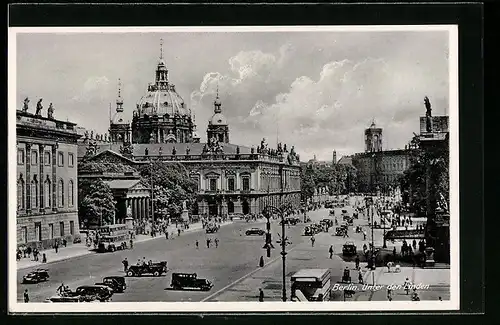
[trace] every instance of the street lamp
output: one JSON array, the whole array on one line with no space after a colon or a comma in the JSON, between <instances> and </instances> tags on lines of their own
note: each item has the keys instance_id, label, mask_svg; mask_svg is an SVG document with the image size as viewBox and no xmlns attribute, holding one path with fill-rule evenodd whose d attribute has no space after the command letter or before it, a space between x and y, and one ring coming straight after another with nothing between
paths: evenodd
<instances>
[{"instance_id":1,"label":"street lamp","mask_svg":"<svg viewBox=\"0 0 500 325\"><path fill-rule=\"evenodd\" d=\"M280 215L281 219L282 232L280 242L282 250L280 254L282 255L282 280L283 284L282 291L282 299L284 303L287 299L286 294L286 246L291 243L287 239L285 232L285 212L290 208L283 205L279 208L274 206L268 205L263 210L264 214L269 221L268 215L269 216L273 213ZM273 244L269 242L271 239L270 233L266 238L266 247L269 252L269 246Z\"/></svg>"}]
</instances>

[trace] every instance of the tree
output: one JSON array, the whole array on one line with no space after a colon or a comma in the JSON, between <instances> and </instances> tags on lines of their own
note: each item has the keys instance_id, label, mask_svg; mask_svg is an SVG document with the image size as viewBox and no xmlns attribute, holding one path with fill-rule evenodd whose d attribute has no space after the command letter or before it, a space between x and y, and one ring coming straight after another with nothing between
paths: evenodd
<instances>
[{"instance_id":1,"label":"tree","mask_svg":"<svg viewBox=\"0 0 500 325\"><path fill-rule=\"evenodd\" d=\"M441 195L445 200L445 204L449 206L449 154L447 146L443 146L427 148L422 148L418 136L414 136L411 142L410 159L410 167L404 172L404 176L401 179L401 187L403 194L403 203L410 204L410 209L416 213L423 214L427 205L427 201L429 193L437 193L438 199ZM433 180L431 188L427 189L426 185L426 181L428 166L430 171L430 178ZM431 198L431 204L435 204L435 198Z\"/></svg>"},{"instance_id":2,"label":"tree","mask_svg":"<svg viewBox=\"0 0 500 325\"><path fill-rule=\"evenodd\" d=\"M142 183L150 185L152 176L154 187L154 196L153 200L155 205L155 214L164 215L166 211L173 217L177 217L181 214L183 202L186 201L190 205L195 201L197 192L197 185L195 181L189 177L189 173L185 167L179 163L166 163L156 161L142 167L139 171L142 178Z\"/></svg>"},{"instance_id":3,"label":"tree","mask_svg":"<svg viewBox=\"0 0 500 325\"><path fill-rule=\"evenodd\" d=\"M78 183L79 199L79 211L80 221L84 223L86 227L91 226L99 226L111 224L113 223L115 212L115 203L110 187L99 178L97 179L79 179Z\"/></svg>"},{"instance_id":4,"label":"tree","mask_svg":"<svg viewBox=\"0 0 500 325\"><path fill-rule=\"evenodd\" d=\"M320 166L306 165L301 167L301 191L304 200L313 197L315 188L324 187L328 187L330 191L329 195L340 194L345 194L356 190L357 182L356 170L352 165L336 164L332 166Z\"/></svg>"},{"instance_id":5,"label":"tree","mask_svg":"<svg viewBox=\"0 0 500 325\"><path fill-rule=\"evenodd\" d=\"M136 170L132 167L128 165L121 163L114 162L96 161L91 161L87 159L82 161L78 165L79 172L88 173L101 173L105 172L114 173L135 172Z\"/></svg>"}]
</instances>

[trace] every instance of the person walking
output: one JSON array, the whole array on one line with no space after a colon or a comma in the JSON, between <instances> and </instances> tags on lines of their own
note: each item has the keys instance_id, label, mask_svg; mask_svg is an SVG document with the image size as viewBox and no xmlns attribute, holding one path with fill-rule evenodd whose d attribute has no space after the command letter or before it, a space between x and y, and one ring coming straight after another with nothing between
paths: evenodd
<instances>
[{"instance_id":1,"label":"person walking","mask_svg":"<svg viewBox=\"0 0 500 325\"><path fill-rule=\"evenodd\" d=\"M25 289L23 296L24 296L24 302L27 303L29 302L29 298L28 289Z\"/></svg>"},{"instance_id":2,"label":"person walking","mask_svg":"<svg viewBox=\"0 0 500 325\"><path fill-rule=\"evenodd\" d=\"M133 247L133 241L134 240L130 239L130 249L134 248Z\"/></svg>"},{"instance_id":3,"label":"person walking","mask_svg":"<svg viewBox=\"0 0 500 325\"><path fill-rule=\"evenodd\" d=\"M264 266L264 260L263 256L260 257L259 266L262 267Z\"/></svg>"},{"instance_id":4,"label":"person walking","mask_svg":"<svg viewBox=\"0 0 500 325\"><path fill-rule=\"evenodd\" d=\"M391 287L388 286L387 289L387 297L388 301L392 301L392 291Z\"/></svg>"},{"instance_id":5,"label":"person walking","mask_svg":"<svg viewBox=\"0 0 500 325\"><path fill-rule=\"evenodd\" d=\"M355 262L355 267L358 271L360 267L360 260L358 255L356 255Z\"/></svg>"},{"instance_id":6,"label":"person walking","mask_svg":"<svg viewBox=\"0 0 500 325\"><path fill-rule=\"evenodd\" d=\"M55 250L55 253L58 253L59 244L58 241L56 241L54 246Z\"/></svg>"},{"instance_id":7,"label":"person walking","mask_svg":"<svg viewBox=\"0 0 500 325\"><path fill-rule=\"evenodd\" d=\"M215 238L214 242L215 241L216 248L218 248L218 244L219 242L218 238Z\"/></svg>"},{"instance_id":8,"label":"person walking","mask_svg":"<svg viewBox=\"0 0 500 325\"><path fill-rule=\"evenodd\" d=\"M259 302L264 302L264 294L262 288L259 288Z\"/></svg>"},{"instance_id":9,"label":"person walking","mask_svg":"<svg viewBox=\"0 0 500 325\"><path fill-rule=\"evenodd\" d=\"M125 257L123 261L122 262L122 263L124 267L124 272L126 273L128 271L128 267L129 263L126 257Z\"/></svg>"},{"instance_id":10,"label":"person walking","mask_svg":"<svg viewBox=\"0 0 500 325\"><path fill-rule=\"evenodd\" d=\"M312 247L314 247L315 239L314 235L313 237L312 235L310 240L311 240Z\"/></svg>"},{"instance_id":11,"label":"person walking","mask_svg":"<svg viewBox=\"0 0 500 325\"><path fill-rule=\"evenodd\" d=\"M329 253L330 259L332 259L334 251L333 249L333 245L331 245L329 249Z\"/></svg>"},{"instance_id":12,"label":"person walking","mask_svg":"<svg viewBox=\"0 0 500 325\"><path fill-rule=\"evenodd\" d=\"M43 253L42 258L42 263L47 263L47 258L45 253Z\"/></svg>"},{"instance_id":13,"label":"person walking","mask_svg":"<svg viewBox=\"0 0 500 325\"><path fill-rule=\"evenodd\" d=\"M359 284L364 284L363 277L363 275L361 271L359 271L358 274L358 280Z\"/></svg>"},{"instance_id":14,"label":"person walking","mask_svg":"<svg viewBox=\"0 0 500 325\"><path fill-rule=\"evenodd\" d=\"M206 241L207 248L210 248L210 244L211 242L210 238L207 238Z\"/></svg>"},{"instance_id":15,"label":"person walking","mask_svg":"<svg viewBox=\"0 0 500 325\"><path fill-rule=\"evenodd\" d=\"M199 241L197 240L196 239L195 244L196 249L199 249Z\"/></svg>"}]
</instances>

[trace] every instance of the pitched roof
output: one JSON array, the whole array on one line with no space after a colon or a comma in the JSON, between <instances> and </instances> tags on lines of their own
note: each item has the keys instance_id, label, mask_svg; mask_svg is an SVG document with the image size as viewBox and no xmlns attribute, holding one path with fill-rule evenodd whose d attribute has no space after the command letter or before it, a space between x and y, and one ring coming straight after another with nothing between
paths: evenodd
<instances>
[{"instance_id":1,"label":"pitched roof","mask_svg":"<svg viewBox=\"0 0 500 325\"><path fill-rule=\"evenodd\" d=\"M134 180L126 180L116 179L118 180L105 181L103 182L109 185L111 189L128 189L132 188L142 181L136 179Z\"/></svg>"},{"instance_id":2,"label":"pitched roof","mask_svg":"<svg viewBox=\"0 0 500 325\"><path fill-rule=\"evenodd\" d=\"M352 157L350 156L344 156L336 163L339 164L351 164L352 166Z\"/></svg>"}]
</instances>

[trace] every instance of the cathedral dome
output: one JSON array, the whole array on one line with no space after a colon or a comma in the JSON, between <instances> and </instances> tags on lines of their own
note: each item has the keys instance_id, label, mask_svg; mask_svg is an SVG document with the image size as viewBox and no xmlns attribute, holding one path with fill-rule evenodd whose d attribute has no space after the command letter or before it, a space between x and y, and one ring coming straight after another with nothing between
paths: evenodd
<instances>
[{"instance_id":1,"label":"cathedral dome","mask_svg":"<svg viewBox=\"0 0 500 325\"><path fill-rule=\"evenodd\" d=\"M162 116L166 114L173 116L177 114L187 117L191 115L190 110L186 108L183 98L175 91L175 86L171 84L160 85L150 85L147 92L139 101L137 105L137 112L139 116L148 115L157 115Z\"/></svg>"},{"instance_id":2,"label":"cathedral dome","mask_svg":"<svg viewBox=\"0 0 500 325\"><path fill-rule=\"evenodd\" d=\"M227 120L225 116L221 113L215 113L211 118L209 121L209 124L212 125L227 125Z\"/></svg>"}]
</instances>

